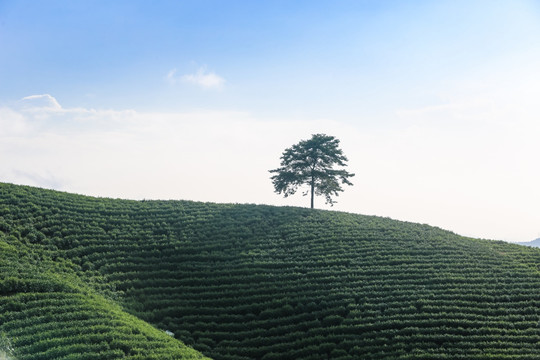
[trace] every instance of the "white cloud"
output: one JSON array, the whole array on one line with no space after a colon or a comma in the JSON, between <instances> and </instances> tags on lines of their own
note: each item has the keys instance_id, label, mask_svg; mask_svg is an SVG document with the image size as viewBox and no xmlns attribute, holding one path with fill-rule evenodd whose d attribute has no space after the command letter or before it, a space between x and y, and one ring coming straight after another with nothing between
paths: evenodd
<instances>
[{"instance_id":1,"label":"white cloud","mask_svg":"<svg viewBox=\"0 0 540 360\"><path fill-rule=\"evenodd\" d=\"M28 172L19 170L13 170L12 175L26 182L38 185L45 188L54 189L59 189L64 185L56 177L55 175L49 173L45 174L41 174L32 172Z\"/></svg>"},{"instance_id":2,"label":"white cloud","mask_svg":"<svg viewBox=\"0 0 540 360\"><path fill-rule=\"evenodd\" d=\"M2 137L15 136L29 133L31 127L27 121L24 115L17 111L7 107L0 107L0 140Z\"/></svg>"},{"instance_id":3,"label":"white cloud","mask_svg":"<svg viewBox=\"0 0 540 360\"><path fill-rule=\"evenodd\" d=\"M50 106L29 108L0 108L0 180L39 186L92 195L139 199L188 199L202 201L308 206L308 199L300 195L285 199L274 193L268 171L279 166L279 158L284 149L314 133L325 133L340 138L344 152L350 160L349 170L355 173L354 186L346 188L334 209L389 217L431 224L472 236L526 241L538 237L540 192L536 191L540 178L537 156L540 152L536 107L521 108L513 113L508 103L501 101L488 102L455 99L440 106L400 111L401 126L393 128L360 128L356 125L329 120L270 119L262 120L246 112L230 111L199 111L179 113L147 112L55 107L59 111L50 111ZM492 121L475 121L476 115L488 113ZM316 206L324 208L323 199L316 199Z\"/></svg>"},{"instance_id":4,"label":"white cloud","mask_svg":"<svg viewBox=\"0 0 540 360\"><path fill-rule=\"evenodd\" d=\"M99 110L76 108L62 108L62 112L52 113L45 107L35 107L36 112L29 112L24 109L0 108L1 121L13 129L9 135L0 131L0 180L47 187L57 184L63 190L93 195L132 198L170 198L225 202L272 202L281 199L273 195L267 171L279 165L280 152L300 137L306 137L312 132L321 132L320 127L328 122L322 121L313 123L294 121L265 122L256 120L247 113L230 111L200 111L185 113L142 113L134 111ZM282 128L288 128L287 135L282 134ZM248 181L252 186L246 187Z\"/></svg>"},{"instance_id":5,"label":"white cloud","mask_svg":"<svg viewBox=\"0 0 540 360\"><path fill-rule=\"evenodd\" d=\"M170 84L176 84L178 81L176 74L177 72L177 68L170 70L167 74L165 78Z\"/></svg>"},{"instance_id":6,"label":"white cloud","mask_svg":"<svg viewBox=\"0 0 540 360\"><path fill-rule=\"evenodd\" d=\"M56 99L52 96L48 94L43 94L39 95L33 95L25 97L21 100L21 103L28 107L33 108L38 108L56 111L62 110L62 108Z\"/></svg>"},{"instance_id":7,"label":"white cloud","mask_svg":"<svg viewBox=\"0 0 540 360\"><path fill-rule=\"evenodd\" d=\"M400 148L394 155L398 172L414 178L422 188L413 191L415 198L403 199L403 191L396 192L402 202L421 206L422 202L431 207L431 213L410 207L408 213L423 213L427 223L439 223L441 227L452 228L463 234L516 241L520 238L534 239L540 235L540 217L537 205L540 201L540 193L537 189L540 178L540 168L535 154L539 154L540 114L536 95L540 93L540 73L534 66L521 69L522 73L490 73L472 80L458 81L447 89L441 99L442 105L427 106L414 109L400 109L396 113L404 130L401 135L403 139L409 139L407 148ZM429 193L433 200L429 200Z\"/></svg>"},{"instance_id":8,"label":"white cloud","mask_svg":"<svg viewBox=\"0 0 540 360\"><path fill-rule=\"evenodd\" d=\"M187 74L179 76L177 74L177 69L173 69L166 74L166 79L169 83L174 84L181 82L192 84L206 89L222 89L225 83L225 79L213 72L209 71L203 66L198 69L195 73L191 74Z\"/></svg>"},{"instance_id":9,"label":"white cloud","mask_svg":"<svg viewBox=\"0 0 540 360\"><path fill-rule=\"evenodd\" d=\"M190 74L182 76L182 80L186 82L194 84L200 86L204 88L213 88L218 89L222 87L225 83L225 79L216 74L212 72L208 72L204 69L200 68L195 74Z\"/></svg>"}]
</instances>

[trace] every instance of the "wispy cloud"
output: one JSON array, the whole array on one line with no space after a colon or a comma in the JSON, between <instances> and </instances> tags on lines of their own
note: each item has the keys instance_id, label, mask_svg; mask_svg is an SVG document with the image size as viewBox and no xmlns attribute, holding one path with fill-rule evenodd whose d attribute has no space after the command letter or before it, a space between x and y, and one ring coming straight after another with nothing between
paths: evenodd
<instances>
[{"instance_id":1,"label":"wispy cloud","mask_svg":"<svg viewBox=\"0 0 540 360\"><path fill-rule=\"evenodd\" d=\"M165 78L170 84L175 84L178 82L177 69L175 68L168 72Z\"/></svg>"},{"instance_id":2,"label":"wispy cloud","mask_svg":"<svg viewBox=\"0 0 540 360\"><path fill-rule=\"evenodd\" d=\"M204 66L199 68L196 72L191 74L177 75L177 69L173 69L166 74L166 79L169 83L174 84L180 82L192 84L200 87L206 89L222 89L225 83L225 79L214 72L207 70L206 66Z\"/></svg>"},{"instance_id":3,"label":"wispy cloud","mask_svg":"<svg viewBox=\"0 0 540 360\"><path fill-rule=\"evenodd\" d=\"M208 201L235 202L275 202L281 200L271 191L271 184L267 178L267 170L279 166L279 155L283 149L307 134L332 131L335 135L337 126L332 122L279 119L272 121L258 120L246 112L232 111L196 111L180 113L144 112L129 110L99 110L59 106L63 111L53 112L46 107L36 107L31 111L24 107L0 108L0 180L95 195L131 198L178 198ZM215 173L219 173L219 186L216 182ZM244 189L249 181L251 190ZM287 134L281 130L286 127ZM261 198L255 194L264 194Z\"/></svg>"},{"instance_id":4,"label":"wispy cloud","mask_svg":"<svg viewBox=\"0 0 540 360\"><path fill-rule=\"evenodd\" d=\"M5 136L17 136L21 134L27 134L31 128L28 122L26 117L20 112L10 108L6 107L0 107L0 139Z\"/></svg>"},{"instance_id":5,"label":"wispy cloud","mask_svg":"<svg viewBox=\"0 0 540 360\"><path fill-rule=\"evenodd\" d=\"M48 172L39 173L23 171L17 169L13 169L12 174L13 176L23 182L40 186L52 189L61 189L64 185L61 180L56 177L55 175Z\"/></svg>"},{"instance_id":6,"label":"wispy cloud","mask_svg":"<svg viewBox=\"0 0 540 360\"><path fill-rule=\"evenodd\" d=\"M532 238L538 233L538 213L535 209L540 201L540 194L537 190L540 174L536 154L540 153L538 111L532 97L525 99L520 95L519 109L513 110L495 93L488 100L450 99L439 105L398 110L402 125L395 129L364 128L338 121L289 118L264 120L240 111L144 112L132 110L100 110L62 106L47 96L29 97L27 106L0 107L0 181L22 183L93 195L132 198L171 198L223 202L254 202L306 206L301 196L284 200L273 193L267 170L279 167L279 157L284 149L314 133L326 133L340 138L351 171L362 174L339 200L338 210L367 213L432 224L469 235L520 240ZM38 107L37 100L45 100L45 106Z\"/></svg>"},{"instance_id":7,"label":"wispy cloud","mask_svg":"<svg viewBox=\"0 0 540 360\"><path fill-rule=\"evenodd\" d=\"M50 110L62 110L61 106L55 98L49 94L41 94L37 95L33 95L22 98L21 101L22 104L29 107L42 108Z\"/></svg>"}]
</instances>

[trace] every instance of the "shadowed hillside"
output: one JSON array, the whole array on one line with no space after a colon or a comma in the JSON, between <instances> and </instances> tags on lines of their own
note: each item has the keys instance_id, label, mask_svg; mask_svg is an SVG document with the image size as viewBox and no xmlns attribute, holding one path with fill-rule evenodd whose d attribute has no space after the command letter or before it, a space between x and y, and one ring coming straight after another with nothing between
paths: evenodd
<instances>
[{"instance_id":1,"label":"shadowed hillside","mask_svg":"<svg viewBox=\"0 0 540 360\"><path fill-rule=\"evenodd\" d=\"M540 358L540 250L506 243L465 238L437 228L376 217L306 209L248 205L223 205L181 201L131 201L94 198L0 183L0 248L2 255L2 277L0 281L0 331L11 340L16 356L26 359L73 358L116 358L126 354L135 358L181 358L181 354L198 356L163 332L168 329L179 340L215 359L525 359Z\"/></svg>"}]
</instances>

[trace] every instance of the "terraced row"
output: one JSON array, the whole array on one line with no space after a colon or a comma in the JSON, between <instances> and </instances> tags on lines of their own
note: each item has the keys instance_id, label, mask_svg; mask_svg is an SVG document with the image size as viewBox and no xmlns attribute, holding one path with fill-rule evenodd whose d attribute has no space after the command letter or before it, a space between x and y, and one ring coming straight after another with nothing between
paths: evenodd
<instances>
[{"instance_id":1,"label":"terraced row","mask_svg":"<svg viewBox=\"0 0 540 360\"><path fill-rule=\"evenodd\" d=\"M0 233L0 358L25 360L57 359L203 359L202 355L166 334L163 330L159 330L125 312L116 304L97 293L92 287L88 287L76 274L77 266L68 260L59 258L53 260L51 251L45 251L35 244L29 244L29 239L23 237L15 231L6 234L3 229Z\"/></svg>"},{"instance_id":2,"label":"terraced row","mask_svg":"<svg viewBox=\"0 0 540 360\"><path fill-rule=\"evenodd\" d=\"M464 238L436 228L381 218L302 209L247 205L221 205L190 202L130 201L91 198L35 189L5 187L1 188L2 203L10 204L7 210L0 208L0 228L12 242L19 241L35 251L41 251L52 259L68 259L79 277L106 296L119 302L125 310L161 329L171 330L176 337L215 359L450 359L540 359L540 251L506 243Z\"/></svg>"}]
</instances>

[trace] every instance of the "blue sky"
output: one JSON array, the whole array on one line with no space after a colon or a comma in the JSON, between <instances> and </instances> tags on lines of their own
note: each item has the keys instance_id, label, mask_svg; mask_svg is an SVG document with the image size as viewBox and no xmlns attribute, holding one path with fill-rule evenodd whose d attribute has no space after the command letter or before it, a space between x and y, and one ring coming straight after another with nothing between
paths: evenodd
<instances>
[{"instance_id":1,"label":"blue sky","mask_svg":"<svg viewBox=\"0 0 540 360\"><path fill-rule=\"evenodd\" d=\"M80 106L82 97L88 106L129 108L182 110L192 108L240 108L256 112L296 112L300 114L335 116L337 103L343 114L353 116L370 105L357 106L359 101L383 107L388 104L421 105L436 100L431 93L459 77L466 79L517 53L526 52L538 41L534 30L538 30L538 4L524 2L416 1L410 2L350 1L334 2L308 1L290 2L204 1L147 3L143 1L44 1L35 3L4 1L2 6L1 39L2 50L0 81L10 85L2 87L1 97L15 99L36 93L49 93L53 85L56 96L69 106ZM182 74L193 72L201 66L227 80L227 91L212 93L179 86L172 89L162 78L173 68Z\"/></svg>"},{"instance_id":2,"label":"blue sky","mask_svg":"<svg viewBox=\"0 0 540 360\"><path fill-rule=\"evenodd\" d=\"M356 173L355 186L341 194L336 210L379 215L440 226L465 235L519 241L540 237L538 152L540 75L540 2L534 1L31 1L2 0L0 8L0 181L22 183L94 195L134 198L162 198L307 206L308 198L283 199L273 193L267 170L278 166L280 153L291 144L320 132L337 136L350 160L350 170Z\"/></svg>"}]
</instances>

